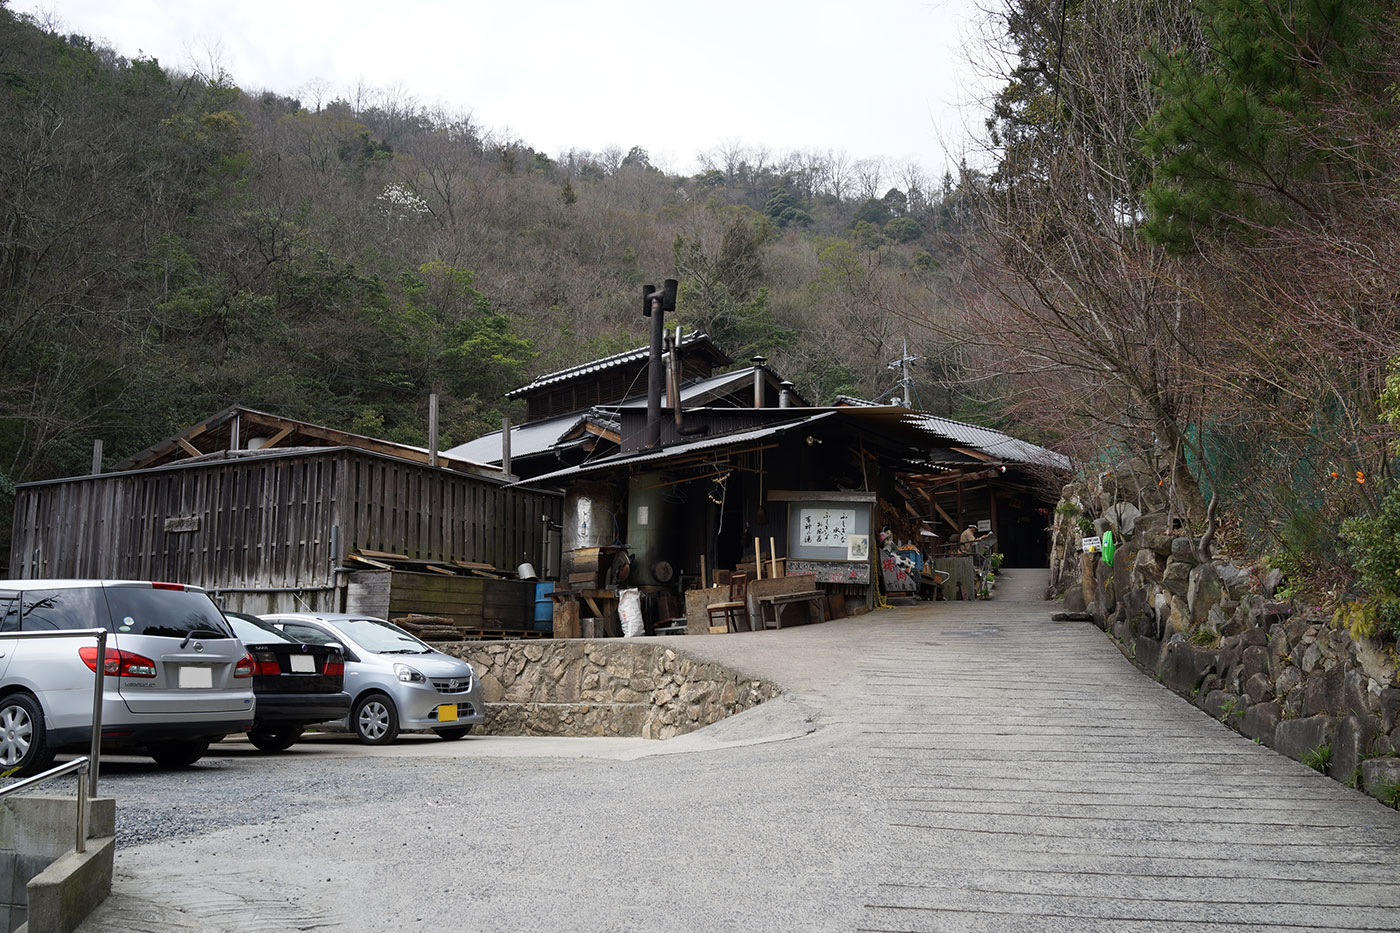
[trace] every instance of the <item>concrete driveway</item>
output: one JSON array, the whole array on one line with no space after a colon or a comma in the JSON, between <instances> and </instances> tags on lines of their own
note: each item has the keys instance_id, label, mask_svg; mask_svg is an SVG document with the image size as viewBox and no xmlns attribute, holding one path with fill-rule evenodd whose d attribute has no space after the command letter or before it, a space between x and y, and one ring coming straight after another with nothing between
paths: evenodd
<instances>
[{"instance_id":1,"label":"concrete driveway","mask_svg":"<svg viewBox=\"0 0 1400 933\"><path fill-rule=\"evenodd\" d=\"M135 762L107 767L103 789L134 824L176 819L181 832L119 849L114 895L81 930L679 930L1221 931L1400 930L1400 814L1228 731L1132 668L1099 631L1085 624L1049 622L1050 605L1035 599L1044 575L1011 571L992 602L934 604L776 632L666 639L666 643L782 684L785 696L697 733L666 742L482 738L447 744L427 737L371 753L341 739L321 739L273 759L227 742L192 770L165 774Z\"/></svg>"}]
</instances>

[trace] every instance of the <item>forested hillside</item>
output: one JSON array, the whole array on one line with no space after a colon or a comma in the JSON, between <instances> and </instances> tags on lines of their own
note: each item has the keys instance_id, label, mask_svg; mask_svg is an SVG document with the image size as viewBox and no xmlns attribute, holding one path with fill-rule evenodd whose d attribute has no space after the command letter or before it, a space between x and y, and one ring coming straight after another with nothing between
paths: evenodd
<instances>
[{"instance_id":1,"label":"forested hillside","mask_svg":"<svg viewBox=\"0 0 1400 933\"><path fill-rule=\"evenodd\" d=\"M306 100L240 91L232 74L187 74L46 31L0 6L0 515L8 482L84 472L94 437L116 459L234 402L392 439L424 443L428 393L443 395L446 444L497 426L505 391L536 374L645 342L638 287L670 276L681 280L679 321L708 331L738 359L763 352L815 402L842 392L888 398L904 338L917 356L921 408L996 425L1070 453L1120 495L1203 528L1213 498L1223 541L1272 555L1296 582L1400 622L1400 494L1393 492L1392 461L1400 412L1400 43L1392 5L1368 0L1120 0L1110 3L1005 0L990 15L990 61L1002 73L979 166L937 179L876 159L727 145L704 154L702 171L684 178L652 166L641 138L630 151L544 153L455 115L372 90Z\"/></svg>"},{"instance_id":2,"label":"forested hillside","mask_svg":"<svg viewBox=\"0 0 1400 933\"><path fill-rule=\"evenodd\" d=\"M989 126L998 166L983 189L980 243L966 252L958 306L993 369L1018 374L1015 409L1061 435L1112 494L1153 507L1169 506L1199 533L1214 497L1231 554L1268 553L1290 582L1326 602L1347 601L1360 627L1400 632L1400 494L1395 493L1393 463L1400 408L1400 38L1393 4L1363 0L1129 0L1107 3L1010 0L999 18L1010 54Z\"/></svg>"},{"instance_id":3,"label":"forested hillside","mask_svg":"<svg viewBox=\"0 0 1400 933\"><path fill-rule=\"evenodd\" d=\"M904 337L924 354L930 331L915 309L936 307L934 242L958 223L958 190L951 177L934 186L914 167L893 178L891 167L838 154L774 153L734 146L707 154L708 168L692 178L666 174L651 165L645 150L545 154L476 126L467 116L438 113L379 92L317 102L240 91L232 74L179 74L152 60L128 60L81 37L51 34L0 6L0 356L0 476L16 481L85 472L93 438L104 438L109 459L119 458L235 402L390 439L424 444L428 394L443 395L444 447L498 427L505 391L543 372L646 342L639 286L673 276L682 282L679 323L708 330L738 361L763 352L812 399L889 392ZM924 383L921 401L953 414L967 396Z\"/></svg>"}]
</instances>

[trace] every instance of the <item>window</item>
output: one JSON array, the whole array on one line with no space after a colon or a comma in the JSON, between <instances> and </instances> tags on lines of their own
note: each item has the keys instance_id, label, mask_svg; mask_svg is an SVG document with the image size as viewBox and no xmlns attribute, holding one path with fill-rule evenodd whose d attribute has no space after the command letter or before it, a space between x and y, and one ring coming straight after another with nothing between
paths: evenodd
<instances>
[{"instance_id":1,"label":"window","mask_svg":"<svg viewBox=\"0 0 1400 933\"><path fill-rule=\"evenodd\" d=\"M103 628L109 628L106 605L101 601L101 587L74 587L70 588L25 590L21 593L19 601L22 605L22 621L20 627L22 631L46 631Z\"/></svg>"},{"instance_id":2,"label":"window","mask_svg":"<svg viewBox=\"0 0 1400 933\"><path fill-rule=\"evenodd\" d=\"M117 633L178 638L195 635L218 638L234 637L218 608L206 593L141 586L108 586L105 592Z\"/></svg>"},{"instance_id":3,"label":"window","mask_svg":"<svg viewBox=\"0 0 1400 933\"><path fill-rule=\"evenodd\" d=\"M17 593L3 591L0 595L0 633L9 632L15 632L19 630L19 597Z\"/></svg>"},{"instance_id":4,"label":"window","mask_svg":"<svg viewBox=\"0 0 1400 933\"><path fill-rule=\"evenodd\" d=\"M283 623L283 631L288 635L304 644L323 645L329 645L336 640L325 632L313 626L291 622Z\"/></svg>"}]
</instances>

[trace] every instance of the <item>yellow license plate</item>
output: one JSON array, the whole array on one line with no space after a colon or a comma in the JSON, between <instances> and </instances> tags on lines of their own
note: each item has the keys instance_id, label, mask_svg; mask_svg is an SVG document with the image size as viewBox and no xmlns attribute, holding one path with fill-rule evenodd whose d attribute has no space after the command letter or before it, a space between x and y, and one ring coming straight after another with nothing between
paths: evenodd
<instances>
[{"instance_id":1,"label":"yellow license plate","mask_svg":"<svg viewBox=\"0 0 1400 933\"><path fill-rule=\"evenodd\" d=\"M458 719L457 706L454 704L443 704L438 707L438 722L445 722L455 721Z\"/></svg>"}]
</instances>

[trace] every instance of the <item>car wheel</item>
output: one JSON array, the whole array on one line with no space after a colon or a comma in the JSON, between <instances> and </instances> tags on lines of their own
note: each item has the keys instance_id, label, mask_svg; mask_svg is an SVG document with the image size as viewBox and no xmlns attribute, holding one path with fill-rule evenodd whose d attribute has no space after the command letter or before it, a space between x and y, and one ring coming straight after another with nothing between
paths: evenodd
<instances>
[{"instance_id":1,"label":"car wheel","mask_svg":"<svg viewBox=\"0 0 1400 933\"><path fill-rule=\"evenodd\" d=\"M399 733L399 725L398 716L392 700L387 695L375 693L367 695L356 703L352 716L352 723L358 739L364 744L373 745L385 745L393 742Z\"/></svg>"},{"instance_id":2,"label":"car wheel","mask_svg":"<svg viewBox=\"0 0 1400 933\"><path fill-rule=\"evenodd\" d=\"M461 726L445 728L435 730L436 734L441 738L445 740L455 740L460 739L467 735L471 730L471 726Z\"/></svg>"},{"instance_id":3,"label":"car wheel","mask_svg":"<svg viewBox=\"0 0 1400 933\"><path fill-rule=\"evenodd\" d=\"M250 743L263 752L281 752L286 750L298 741L304 732L304 727L296 725L273 728L254 727L247 732Z\"/></svg>"},{"instance_id":4,"label":"car wheel","mask_svg":"<svg viewBox=\"0 0 1400 933\"><path fill-rule=\"evenodd\" d=\"M42 711L37 701L27 694L15 693L0 700L0 772L12 772L19 775L28 775L44 771L53 761L54 751L48 747Z\"/></svg>"},{"instance_id":5,"label":"car wheel","mask_svg":"<svg viewBox=\"0 0 1400 933\"><path fill-rule=\"evenodd\" d=\"M169 768L179 768L191 765L200 759L206 752L210 744L208 738L187 740L171 740L150 743L146 746L148 754L161 766Z\"/></svg>"}]
</instances>

